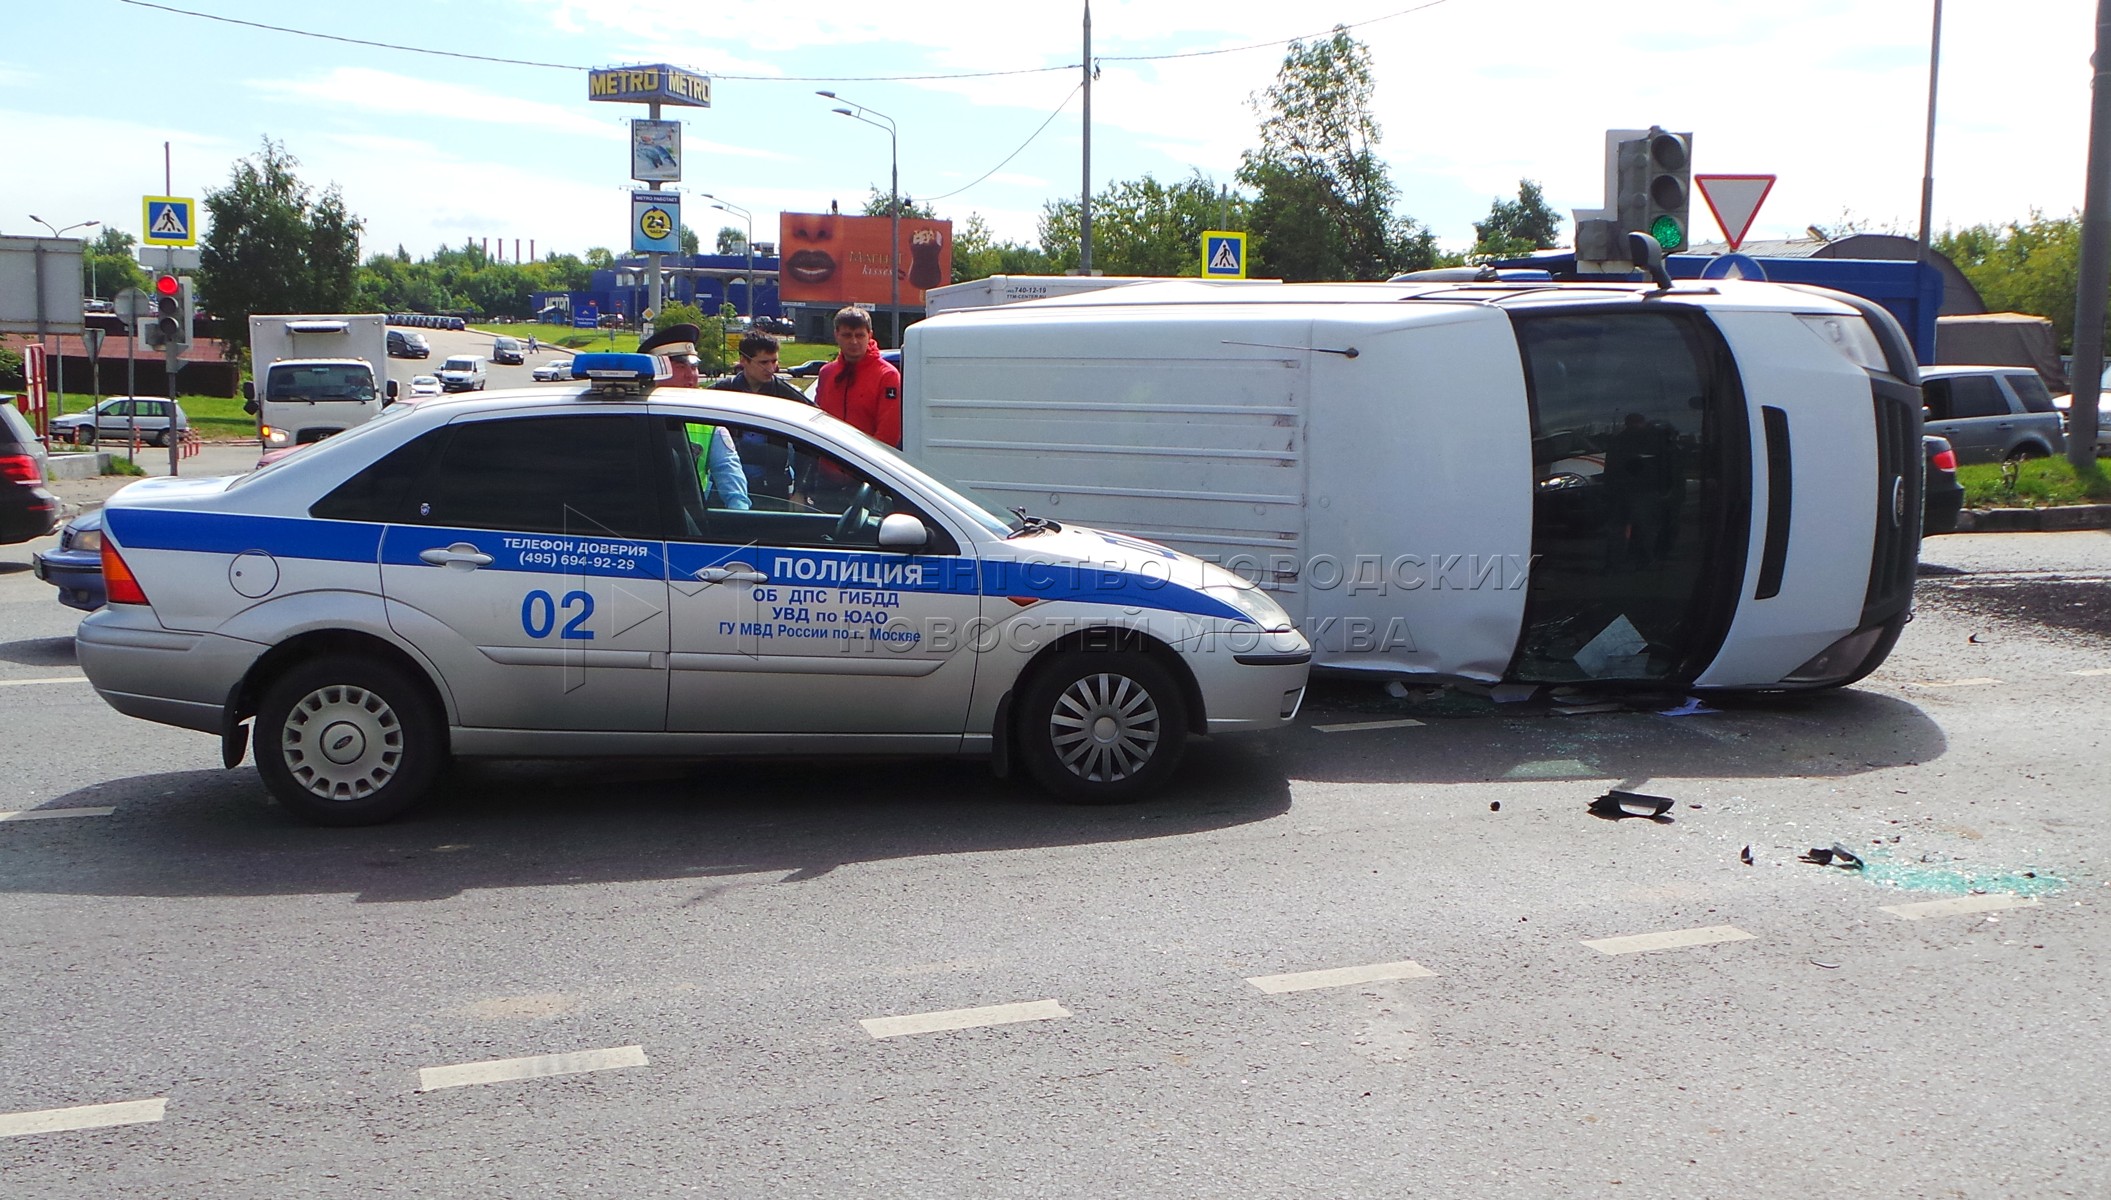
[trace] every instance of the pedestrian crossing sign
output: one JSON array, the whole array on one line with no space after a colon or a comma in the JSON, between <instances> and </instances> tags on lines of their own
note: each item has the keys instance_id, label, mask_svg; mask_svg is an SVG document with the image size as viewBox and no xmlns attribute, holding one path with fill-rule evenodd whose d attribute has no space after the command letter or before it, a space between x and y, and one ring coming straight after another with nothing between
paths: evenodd
<instances>
[{"instance_id":1,"label":"pedestrian crossing sign","mask_svg":"<svg viewBox=\"0 0 2111 1200\"><path fill-rule=\"evenodd\" d=\"M143 199L143 244L153 246L193 246L197 244L195 216L196 204L194 198L146 195Z\"/></svg>"},{"instance_id":2,"label":"pedestrian crossing sign","mask_svg":"<svg viewBox=\"0 0 2111 1200\"><path fill-rule=\"evenodd\" d=\"M1202 237L1202 278L1246 279L1246 232L1205 231Z\"/></svg>"}]
</instances>

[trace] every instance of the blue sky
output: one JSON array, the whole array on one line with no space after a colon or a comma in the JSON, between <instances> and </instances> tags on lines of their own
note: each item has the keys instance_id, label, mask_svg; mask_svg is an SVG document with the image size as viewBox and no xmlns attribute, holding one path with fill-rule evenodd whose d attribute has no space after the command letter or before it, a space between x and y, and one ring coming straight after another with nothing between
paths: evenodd
<instances>
[{"instance_id":1,"label":"blue sky","mask_svg":"<svg viewBox=\"0 0 2111 1200\"><path fill-rule=\"evenodd\" d=\"M287 35L114 0L77 0L67 5L12 5L0 45L0 233L41 233L30 212L62 224L98 219L138 232L141 195L163 192L163 141L171 143L175 195L203 196L267 136L286 144L310 184L336 183L367 226L365 250L425 252L469 238L534 242L541 253L620 245L628 223L626 121L643 107L587 101L586 67L667 61L715 76L714 107L684 110L686 222L706 234L738 220L704 208L709 191L753 212L758 240L774 240L777 212L856 207L889 177L886 133L832 113L819 87L891 116L899 126L901 189L955 219L979 212L1002 236L1031 241L1043 201L1078 193L1082 173L1077 69L1082 47L1078 0L1031 6L925 0L795 16L796 6L740 0L379 0L294 4L233 0L167 0L166 7L371 41L556 65L506 65ZM1536 178L1557 211L1601 205L1604 129L1653 125L1694 132L1696 171L1779 175L1751 236L1786 236L1851 218L1912 233L1918 224L1930 24L1927 0L1598 0L1327 0L1310 8L1244 0L1094 0L1092 169L1095 186L1148 174L1229 180L1257 125L1247 98L1270 84L1287 39L1353 23L1376 60L1376 108L1402 208L1463 249L1493 200ZM1945 9L1934 215L1937 228L2079 208L2086 151L2092 0L1950 0ZM861 78L1001 71L1018 74L916 80ZM979 184L1053 114L1045 132ZM1716 236L1697 203L1696 235Z\"/></svg>"}]
</instances>

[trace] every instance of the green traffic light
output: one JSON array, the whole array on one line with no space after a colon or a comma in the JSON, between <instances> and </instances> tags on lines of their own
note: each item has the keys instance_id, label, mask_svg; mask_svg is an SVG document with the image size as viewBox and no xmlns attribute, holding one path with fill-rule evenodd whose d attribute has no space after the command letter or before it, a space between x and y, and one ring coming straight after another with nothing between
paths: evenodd
<instances>
[{"instance_id":1,"label":"green traffic light","mask_svg":"<svg viewBox=\"0 0 2111 1200\"><path fill-rule=\"evenodd\" d=\"M1666 253L1676 252L1684 246L1684 232L1679 222L1671 215L1660 215L1651 224L1649 232Z\"/></svg>"}]
</instances>

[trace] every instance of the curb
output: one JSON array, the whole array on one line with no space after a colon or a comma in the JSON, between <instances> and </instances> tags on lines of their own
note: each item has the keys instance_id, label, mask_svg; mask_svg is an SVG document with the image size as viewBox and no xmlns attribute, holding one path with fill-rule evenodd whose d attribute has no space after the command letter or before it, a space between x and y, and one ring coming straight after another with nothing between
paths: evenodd
<instances>
[{"instance_id":1,"label":"curb","mask_svg":"<svg viewBox=\"0 0 2111 1200\"><path fill-rule=\"evenodd\" d=\"M2111 504L2091 504L2028 509L2014 508L1975 510L1968 509L1960 513L1956 532L2043 532L2111 529Z\"/></svg>"}]
</instances>

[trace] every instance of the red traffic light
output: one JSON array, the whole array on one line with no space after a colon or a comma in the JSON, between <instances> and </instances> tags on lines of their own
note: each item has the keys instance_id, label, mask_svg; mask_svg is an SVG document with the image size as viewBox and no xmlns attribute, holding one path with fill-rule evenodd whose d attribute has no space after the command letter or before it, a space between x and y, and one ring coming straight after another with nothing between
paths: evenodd
<instances>
[{"instance_id":1,"label":"red traffic light","mask_svg":"<svg viewBox=\"0 0 2111 1200\"><path fill-rule=\"evenodd\" d=\"M180 281L176 276L165 274L157 275L154 281L154 288L157 294L166 297L174 297L180 292Z\"/></svg>"}]
</instances>

